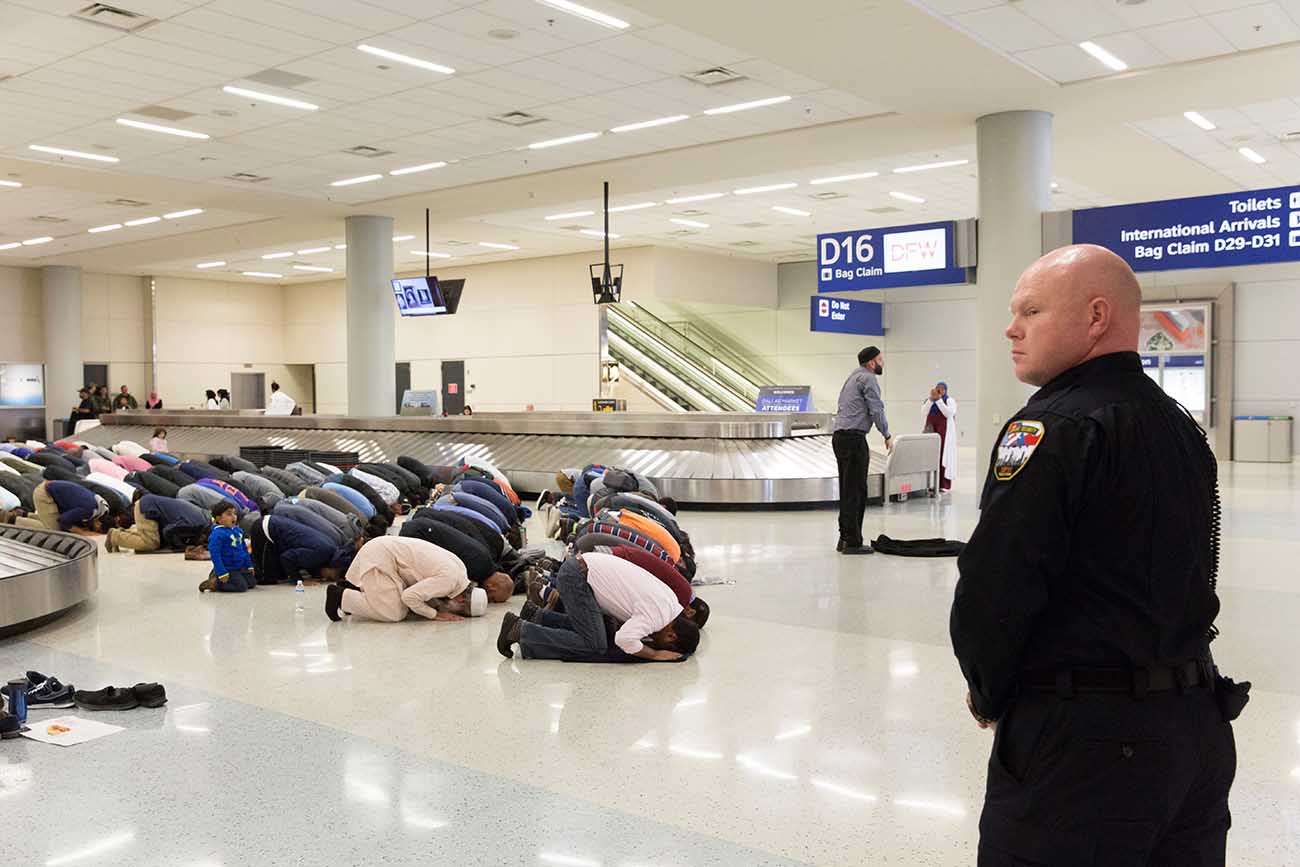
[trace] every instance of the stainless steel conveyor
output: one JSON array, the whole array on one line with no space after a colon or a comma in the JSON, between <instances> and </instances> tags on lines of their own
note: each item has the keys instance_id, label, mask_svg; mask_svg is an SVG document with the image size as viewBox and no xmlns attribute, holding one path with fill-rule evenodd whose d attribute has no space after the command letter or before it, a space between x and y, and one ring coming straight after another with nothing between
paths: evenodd
<instances>
[{"instance_id":1,"label":"stainless steel conveyor","mask_svg":"<svg viewBox=\"0 0 1300 867\"><path fill-rule=\"evenodd\" d=\"M0 635L38 624L93 596L98 588L97 565L97 545L94 540L68 533L23 528L11 525L0 525Z\"/></svg>"},{"instance_id":2,"label":"stainless steel conveyor","mask_svg":"<svg viewBox=\"0 0 1300 867\"><path fill-rule=\"evenodd\" d=\"M124 439L146 444L156 426L166 427L172 451L191 455L238 454L239 446L268 445L325 451L355 451L366 461L392 460L406 454L433 465L449 465L469 455L500 467L522 493L553 487L556 470L598 463L628 467L648 475L663 493L692 505L739 509L830 504L838 499L837 469L830 443L831 415L814 413L639 413L609 414L584 412L480 413L467 417L400 417L368 418L326 415L266 416L258 412L171 411L156 413L138 411L105 416L103 424L74 438L109 447ZM884 455L873 454L869 483L873 500L883 496Z\"/></svg>"}]
</instances>

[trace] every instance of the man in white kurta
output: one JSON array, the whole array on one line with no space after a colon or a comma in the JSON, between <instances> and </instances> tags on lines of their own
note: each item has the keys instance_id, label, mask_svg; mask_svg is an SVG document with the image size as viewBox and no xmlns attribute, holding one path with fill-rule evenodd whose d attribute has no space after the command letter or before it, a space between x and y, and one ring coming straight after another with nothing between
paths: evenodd
<instances>
[{"instance_id":1,"label":"man in white kurta","mask_svg":"<svg viewBox=\"0 0 1300 867\"><path fill-rule=\"evenodd\" d=\"M957 443L959 438L955 417L957 409L956 401L948 394L947 383L939 382L931 389L930 396L923 404L926 415L925 431L938 433L941 437L940 478L940 486L943 491L950 491L956 472Z\"/></svg>"},{"instance_id":2,"label":"man in white kurta","mask_svg":"<svg viewBox=\"0 0 1300 867\"><path fill-rule=\"evenodd\" d=\"M358 589L343 589L340 612L376 621L399 622L411 611L430 620L459 620L471 613L470 583L464 563L455 554L422 539L396 536L382 536L366 543L357 554L347 572L347 582Z\"/></svg>"},{"instance_id":3,"label":"man in white kurta","mask_svg":"<svg viewBox=\"0 0 1300 867\"><path fill-rule=\"evenodd\" d=\"M265 411L265 415L287 416L292 414L296 406L296 401L281 390L278 382L271 382L271 396Z\"/></svg>"}]
</instances>

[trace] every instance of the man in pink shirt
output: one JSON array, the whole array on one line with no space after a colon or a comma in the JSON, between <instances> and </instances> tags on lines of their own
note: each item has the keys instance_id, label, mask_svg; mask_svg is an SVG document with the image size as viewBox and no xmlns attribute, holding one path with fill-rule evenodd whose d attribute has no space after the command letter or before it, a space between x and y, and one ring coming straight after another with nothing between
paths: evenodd
<instances>
[{"instance_id":1,"label":"man in pink shirt","mask_svg":"<svg viewBox=\"0 0 1300 867\"><path fill-rule=\"evenodd\" d=\"M366 619L385 622L400 622L411 611L429 620L458 621L467 616L481 616L487 609L486 591L471 586L464 563L455 554L419 538L383 536L367 542L358 552L346 574L346 580L327 588L327 614L337 621L339 614L349 614Z\"/></svg>"},{"instance_id":2,"label":"man in pink shirt","mask_svg":"<svg viewBox=\"0 0 1300 867\"><path fill-rule=\"evenodd\" d=\"M683 614L683 607L673 590L639 565L609 554L593 552L567 559L556 575L565 610L564 614L525 605L526 619L507 612L498 639L498 650L508 658L513 656L512 644L518 643L525 658L597 662L641 660L678 662L697 650L700 633L698 627ZM606 627L606 615L621 624L611 638Z\"/></svg>"}]
</instances>

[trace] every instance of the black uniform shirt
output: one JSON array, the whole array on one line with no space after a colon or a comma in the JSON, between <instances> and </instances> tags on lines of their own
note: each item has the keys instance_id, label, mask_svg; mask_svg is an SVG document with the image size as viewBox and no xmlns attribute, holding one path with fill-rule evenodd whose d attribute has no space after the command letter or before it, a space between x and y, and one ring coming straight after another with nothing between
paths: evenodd
<instances>
[{"instance_id":1,"label":"black uniform shirt","mask_svg":"<svg viewBox=\"0 0 1300 867\"><path fill-rule=\"evenodd\" d=\"M959 561L960 574L950 619L951 639L978 713L996 720L1006 711L1021 672L1051 672L1080 667L1134 668L1178 664L1204 655L1219 605L1212 583L1217 564L1217 466L1201 429L1143 371L1137 353L1120 353L1099 357L1069 370L1038 391L999 435L982 495L980 521Z\"/></svg>"}]
</instances>

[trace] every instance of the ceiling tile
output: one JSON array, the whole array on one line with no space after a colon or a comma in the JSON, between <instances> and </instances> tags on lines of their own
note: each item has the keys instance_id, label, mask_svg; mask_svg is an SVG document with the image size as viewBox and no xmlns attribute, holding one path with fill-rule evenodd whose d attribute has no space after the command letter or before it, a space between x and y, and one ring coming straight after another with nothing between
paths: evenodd
<instances>
[{"instance_id":1,"label":"ceiling tile","mask_svg":"<svg viewBox=\"0 0 1300 867\"><path fill-rule=\"evenodd\" d=\"M1058 37L1033 19L1010 6L1003 6L955 16L953 20L990 44L1004 51L1015 52L1050 46L1060 41Z\"/></svg>"},{"instance_id":2,"label":"ceiling tile","mask_svg":"<svg viewBox=\"0 0 1300 867\"><path fill-rule=\"evenodd\" d=\"M1063 83L1095 78L1110 74L1110 71L1074 45L1057 45L1050 47L1015 53L1015 58L1055 81Z\"/></svg>"},{"instance_id":3,"label":"ceiling tile","mask_svg":"<svg viewBox=\"0 0 1300 867\"><path fill-rule=\"evenodd\" d=\"M1017 5L1021 12L1061 37L1064 42L1076 43L1103 35L1128 29L1126 23L1112 12L1115 7L1114 3L1101 0L1022 0Z\"/></svg>"},{"instance_id":4,"label":"ceiling tile","mask_svg":"<svg viewBox=\"0 0 1300 867\"><path fill-rule=\"evenodd\" d=\"M316 0L274 0L277 4L311 15L351 24L361 24L378 32L384 32L407 25L421 17L445 11L455 5L447 0L424 0L418 3L420 14L403 14L399 11L393 11L370 0L330 0L326 4Z\"/></svg>"},{"instance_id":5,"label":"ceiling tile","mask_svg":"<svg viewBox=\"0 0 1300 867\"><path fill-rule=\"evenodd\" d=\"M1191 61L1231 53L1233 45L1204 19L1195 18L1143 29L1140 33L1163 54L1176 61Z\"/></svg>"},{"instance_id":6,"label":"ceiling tile","mask_svg":"<svg viewBox=\"0 0 1300 867\"><path fill-rule=\"evenodd\" d=\"M1185 0L1144 0L1144 2L1134 5L1119 3L1114 6L1114 13L1134 29L1195 17L1198 12Z\"/></svg>"},{"instance_id":7,"label":"ceiling tile","mask_svg":"<svg viewBox=\"0 0 1300 867\"><path fill-rule=\"evenodd\" d=\"M1239 50L1247 50L1300 40L1300 26L1276 3L1264 3L1240 10L1218 13L1208 17L1212 25Z\"/></svg>"},{"instance_id":8,"label":"ceiling tile","mask_svg":"<svg viewBox=\"0 0 1300 867\"><path fill-rule=\"evenodd\" d=\"M334 17L325 17L318 11L306 11L267 0L212 0L203 7L205 11L274 28L271 32L288 32L335 45L348 44L383 30L376 30L368 17L350 21ZM330 3L322 3L317 5L321 10L330 8Z\"/></svg>"}]
</instances>

